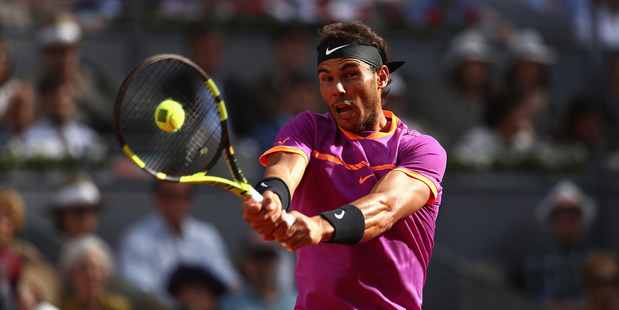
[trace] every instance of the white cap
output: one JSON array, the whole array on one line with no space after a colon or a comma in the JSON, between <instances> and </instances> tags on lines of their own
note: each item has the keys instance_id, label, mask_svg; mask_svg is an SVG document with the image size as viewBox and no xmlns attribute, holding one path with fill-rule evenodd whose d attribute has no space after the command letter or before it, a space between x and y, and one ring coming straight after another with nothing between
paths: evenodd
<instances>
[{"instance_id":1,"label":"white cap","mask_svg":"<svg viewBox=\"0 0 619 310\"><path fill-rule=\"evenodd\" d=\"M530 29L525 29L514 35L514 36L508 43L508 56L513 60L523 59L544 64L551 64L555 62L556 56L553 50L545 44L543 39L537 31Z\"/></svg>"},{"instance_id":2,"label":"white cap","mask_svg":"<svg viewBox=\"0 0 619 310\"><path fill-rule=\"evenodd\" d=\"M536 209L535 214L538 221L543 224L546 224L548 219L553 212L561 208L576 208L581 211L585 225L587 226L591 224L595 218L597 212L597 208L594 201L589 197L573 182L569 180L563 180L556 184L550 192L541 202Z\"/></svg>"},{"instance_id":3,"label":"white cap","mask_svg":"<svg viewBox=\"0 0 619 310\"><path fill-rule=\"evenodd\" d=\"M52 203L52 209L59 210L68 207L78 205L92 205L94 206L99 204L101 199L101 194L98 188L91 182L82 180L76 183L74 183L62 188L53 196Z\"/></svg>"},{"instance_id":4,"label":"white cap","mask_svg":"<svg viewBox=\"0 0 619 310\"><path fill-rule=\"evenodd\" d=\"M80 40L81 36L81 31L80 27L76 22L69 20L65 20L52 25L50 25L44 28L38 33L37 40L41 46L52 45L71 45L75 44Z\"/></svg>"},{"instance_id":5,"label":"white cap","mask_svg":"<svg viewBox=\"0 0 619 310\"><path fill-rule=\"evenodd\" d=\"M455 68L460 62L468 60L473 61L480 61L490 63L494 61L494 53L490 45L487 41L483 34L475 30L468 30L453 38L450 42L449 48L444 56L443 61L446 69L450 70Z\"/></svg>"}]
</instances>

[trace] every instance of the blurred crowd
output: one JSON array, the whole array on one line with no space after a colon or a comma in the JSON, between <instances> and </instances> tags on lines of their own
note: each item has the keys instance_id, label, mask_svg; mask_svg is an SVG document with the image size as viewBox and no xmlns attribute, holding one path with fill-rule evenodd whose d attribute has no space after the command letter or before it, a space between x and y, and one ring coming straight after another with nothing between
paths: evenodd
<instances>
[{"instance_id":1,"label":"blurred crowd","mask_svg":"<svg viewBox=\"0 0 619 310\"><path fill-rule=\"evenodd\" d=\"M241 253L236 257L230 255L221 235L213 224L193 217L190 212L193 202L193 185L153 181L152 192L152 210L126 228L117 244L110 245L99 236L100 213L107 207L102 193L88 173L80 172L70 175L59 183L46 201L46 213L56 230L47 236L48 241L59 240L58 258L43 254L34 243L20 237L20 232L27 223L25 201L18 191L9 187L0 187L0 301L2 309L35 310L61 309L65 310L104 309L117 310L140 309L194 309L198 310L231 309L292 309L296 295L293 282L294 257L273 243L265 241L255 231L248 231L240 241Z\"/></svg>"},{"instance_id":2,"label":"blurred crowd","mask_svg":"<svg viewBox=\"0 0 619 310\"><path fill-rule=\"evenodd\" d=\"M181 35L185 54L214 78L228 107L235 147L255 158L271 146L280 127L301 111L325 112L313 66L315 25L331 21L361 19L385 31L391 29L426 36L441 28L448 35L438 61L431 65L440 77L436 80L401 70L394 74L386 109L393 111L412 129L435 136L448 151L450 171L583 172L595 164L597 171L619 172L619 0L546 0L504 1L563 26L575 49L582 52L583 61L600 70L572 77L581 84L579 89L561 89L566 96L557 95L555 70L564 56L542 30L527 26L488 6L486 1L464 0L225 0L141 1L98 0L0 0L0 152L0 170L65 168L84 170L109 169L119 177L131 177L139 173L113 145L112 110L120 79L101 69L105 64L83 62L81 46L84 38L117 29L136 20L163 26L186 21ZM192 186L154 182L152 189L153 211L127 229L119 244L109 245L97 235L98 215L103 207L101 193L90 177L81 174L64 182L49 200L49 214L63 243L56 262L40 254L35 246L17 237L25 222L25 205L18 191L8 188L0 190L0 298L2 309L89 309L103 306L107 309L291 309L295 294L292 276L293 256L249 233L243 241L241 256L232 258L214 225L189 215L193 194ZM586 230L595 217L596 203L572 181L560 182L540 205L536 219L549 228L549 239L534 247L521 266L520 284L535 302L557 309L619 309L619 269L615 251L584 243ZM269 33L271 56L269 68L249 80L239 77L238 70L224 66L231 30L226 26L236 22L278 25ZM22 75L15 74L15 61L21 56L9 38L31 36L39 59L35 70Z\"/></svg>"},{"instance_id":3,"label":"blurred crowd","mask_svg":"<svg viewBox=\"0 0 619 310\"><path fill-rule=\"evenodd\" d=\"M568 76L557 76L565 54L543 37L549 33L520 23L482 1L464 0L350 1L132 1L2 1L2 11L13 18L0 19L3 29L13 37L34 34L39 64L28 74L13 74L16 55L9 39L0 39L0 167L6 170L21 164L37 168L57 165L71 167L100 167L109 164L113 102L123 73L104 71L105 63L83 61L81 46L84 39L99 32L116 31L129 21L149 23L151 17L162 26L181 20L188 23L176 29L185 40L182 50L216 80L229 107L234 133L254 156L268 148L281 125L302 110L324 112L311 63L316 23L360 18L387 32L391 29L424 35L424 30L445 29L438 39L445 44L433 67L439 78L428 78L411 70L394 75L391 100L387 107L408 122L410 128L436 137L450 153L449 170L479 170L522 169L532 172L585 171L594 160L602 171L619 172L618 131L619 65L614 20L619 20L619 0L528 1L515 3L528 12L553 21L560 20L568 41L560 44L582 54L576 89L559 89ZM251 16L254 24L271 22L276 27L267 28L272 50L269 68L249 80L238 77L241 68L223 67L229 46L227 40L234 33L226 27L242 16Z\"/></svg>"}]
</instances>

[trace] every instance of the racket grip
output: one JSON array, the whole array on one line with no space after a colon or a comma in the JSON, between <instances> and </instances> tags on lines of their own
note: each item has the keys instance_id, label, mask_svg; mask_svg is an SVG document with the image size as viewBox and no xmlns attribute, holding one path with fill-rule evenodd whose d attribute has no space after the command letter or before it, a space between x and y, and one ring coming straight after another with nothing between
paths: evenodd
<instances>
[{"instance_id":1,"label":"racket grip","mask_svg":"<svg viewBox=\"0 0 619 310\"><path fill-rule=\"evenodd\" d=\"M263 200L263 196L253 188L251 188L249 192L250 200L251 200L257 203L261 203ZM288 224L289 228L294 223L295 219L293 216L284 211L284 221Z\"/></svg>"},{"instance_id":2,"label":"racket grip","mask_svg":"<svg viewBox=\"0 0 619 310\"><path fill-rule=\"evenodd\" d=\"M251 188L249 192L250 200L254 201L252 202L261 203L263 200L263 196L257 191L253 188Z\"/></svg>"}]
</instances>

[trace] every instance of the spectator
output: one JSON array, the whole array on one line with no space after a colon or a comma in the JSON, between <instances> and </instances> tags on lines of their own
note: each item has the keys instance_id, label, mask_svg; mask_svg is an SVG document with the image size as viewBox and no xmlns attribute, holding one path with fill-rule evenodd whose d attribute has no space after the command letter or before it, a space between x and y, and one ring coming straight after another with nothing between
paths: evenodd
<instances>
[{"instance_id":1,"label":"spectator","mask_svg":"<svg viewBox=\"0 0 619 310\"><path fill-rule=\"evenodd\" d=\"M255 128L260 125L268 122L273 121L273 112L278 110L282 101L282 94L289 86L294 78L300 76L305 76L309 77L306 70L307 55L310 50L310 37L306 30L302 26L296 25L284 25L275 33L272 44L273 63L270 68L269 72L265 73L252 83L249 90L249 95L254 101L256 112L253 116L254 121L246 124L247 128Z\"/></svg>"},{"instance_id":2,"label":"spectator","mask_svg":"<svg viewBox=\"0 0 619 310\"><path fill-rule=\"evenodd\" d=\"M62 288L61 280L55 269L49 265L39 263L25 264L20 280L19 291L19 298L17 308L19 310L59 310L54 305L58 305L60 300L60 295Z\"/></svg>"},{"instance_id":3,"label":"spectator","mask_svg":"<svg viewBox=\"0 0 619 310\"><path fill-rule=\"evenodd\" d=\"M324 110L318 87L314 79L310 79L304 76L290 77L289 83L282 92L279 105L281 108L272 113L274 116L272 120L263 124L254 131L253 136L259 144L260 149L259 152L260 154L271 148L279 130L289 121L295 116L300 113L307 110L314 112L319 112Z\"/></svg>"},{"instance_id":4,"label":"spectator","mask_svg":"<svg viewBox=\"0 0 619 310\"><path fill-rule=\"evenodd\" d=\"M296 301L296 291L289 286L282 286L278 284L278 273L282 271L278 267L281 263L284 254L274 241L265 241L257 232L253 231L248 234L244 243L243 250L240 260L239 267L245 279L245 287L241 291L227 295L223 298L220 306L221 310L276 310L293 309Z\"/></svg>"},{"instance_id":5,"label":"spectator","mask_svg":"<svg viewBox=\"0 0 619 310\"><path fill-rule=\"evenodd\" d=\"M424 127L436 134L437 139L444 145L452 145L462 133L482 123L486 100L496 93L496 86L493 82L493 66L496 56L490 45L482 34L475 30L468 30L451 39L449 48L443 56L443 66L445 70L446 80L437 84L419 83L411 90L413 105L410 112L423 122Z\"/></svg>"},{"instance_id":6,"label":"spectator","mask_svg":"<svg viewBox=\"0 0 619 310\"><path fill-rule=\"evenodd\" d=\"M70 88L68 84L49 75L38 86L37 91L39 95L41 114L30 127L25 130L21 137L23 155L29 158L41 157L49 159L60 160L69 158L77 160L92 161L102 160L105 155L104 143L98 134L88 126L75 120L76 104L74 98L70 93Z\"/></svg>"},{"instance_id":7,"label":"spectator","mask_svg":"<svg viewBox=\"0 0 619 310\"><path fill-rule=\"evenodd\" d=\"M27 277L26 276L31 269L35 268L46 273L49 280L47 288L49 294L40 297L37 302L55 302L60 288L60 279L55 272L53 267L45 260L36 247L27 241L19 239L17 235L25 225L26 221L25 205L22 197L16 190L9 188L0 188L0 264L3 272L0 278L0 292L2 296L3 309L12 309L18 306L18 302L21 297L21 285Z\"/></svg>"},{"instance_id":8,"label":"spectator","mask_svg":"<svg viewBox=\"0 0 619 310\"><path fill-rule=\"evenodd\" d=\"M539 33L532 29L524 29L512 35L507 43L507 57L506 61L508 65L505 85L508 90L522 92L530 98L528 108L534 119L534 124L539 134L549 135L553 125L557 121L553 116L557 114L558 108L557 104L552 102L550 94L550 66L556 62L556 55L552 49L544 43L543 39Z\"/></svg>"},{"instance_id":9,"label":"spectator","mask_svg":"<svg viewBox=\"0 0 619 310\"><path fill-rule=\"evenodd\" d=\"M6 0L0 2L0 28L10 30L21 32L25 32L31 29L34 22L32 14L35 4L35 0Z\"/></svg>"},{"instance_id":10,"label":"spectator","mask_svg":"<svg viewBox=\"0 0 619 310\"><path fill-rule=\"evenodd\" d=\"M74 0L72 4L71 10L75 13L77 21L83 29L88 32L99 31L105 30L113 20L121 15L123 11L123 3L119 0Z\"/></svg>"},{"instance_id":11,"label":"spectator","mask_svg":"<svg viewBox=\"0 0 619 310\"><path fill-rule=\"evenodd\" d=\"M584 0L562 0L558 1L554 0L525 0L524 2L530 7L539 12L547 16L557 18L569 23L572 23L578 14L581 14L588 11L590 1Z\"/></svg>"},{"instance_id":12,"label":"spectator","mask_svg":"<svg viewBox=\"0 0 619 310\"><path fill-rule=\"evenodd\" d=\"M169 306L173 306L173 300L166 289L166 280L177 266L181 264L190 264L205 267L212 271L229 289L238 288L240 279L229 258L225 243L214 225L199 220L189 215L190 208L193 202L193 188L191 184L157 181L153 189L155 208L153 212L131 226L121 238L118 250L118 264L120 272L130 282L145 291L154 294L165 304Z\"/></svg>"},{"instance_id":13,"label":"spectator","mask_svg":"<svg viewBox=\"0 0 619 310\"><path fill-rule=\"evenodd\" d=\"M208 310L213 310L217 309L218 300L226 291L226 286L206 269L200 266L179 265L172 273L167 283L167 289L170 294L175 300L177 309Z\"/></svg>"},{"instance_id":14,"label":"spectator","mask_svg":"<svg viewBox=\"0 0 619 310\"><path fill-rule=\"evenodd\" d=\"M542 144L537 136L528 107L529 98L524 93L505 93L492 98L487 103L483 123L465 132L453 146L455 160L467 166L484 169L491 168L499 161L506 161L517 163L524 159L541 150Z\"/></svg>"},{"instance_id":15,"label":"spectator","mask_svg":"<svg viewBox=\"0 0 619 310\"><path fill-rule=\"evenodd\" d=\"M582 300L583 296L583 288L579 274L582 269L584 259L591 250L592 246L586 239L586 231L596 217L596 205L576 184L568 180L563 180L556 185L541 202L536 209L536 218L541 224L550 229L550 238L530 249L524 260L524 282L527 293L538 303L554 309L575 309Z\"/></svg>"},{"instance_id":16,"label":"spectator","mask_svg":"<svg viewBox=\"0 0 619 310\"><path fill-rule=\"evenodd\" d=\"M587 153L603 150L608 144L608 120L605 107L594 98L586 97L575 97L570 104L558 127L556 138L557 141L568 147L584 148Z\"/></svg>"},{"instance_id":17,"label":"spectator","mask_svg":"<svg viewBox=\"0 0 619 310\"><path fill-rule=\"evenodd\" d=\"M592 2L590 9L579 11L575 19L574 26L576 39L582 46L589 47L593 45L598 46L606 50L615 51L619 50L619 23L619 0L600 0Z\"/></svg>"},{"instance_id":18,"label":"spectator","mask_svg":"<svg viewBox=\"0 0 619 310\"><path fill-rule=\"evenodd\" d=\"M49 208L56 227L64 239L68 240L92 234L96 234L99 222L98 215L103 206L101 192L92 180L88 174L80 173L66 179L53 196Z\"/></svg>"},{"instance_id":19,"label":"spectator","mask_svg":"<svg viewBox=\"0 0 619 310\"><path fill-rule=\"evenodd\" d=\"M227 37L223 31L215 26L195 25L189 33L187 41L188 57L192 60L208 74L214 81L221 93L230 114L230 123L233 133L246 136L254 129L248 126L255 117L255 113L252 106L247 104L248 100L245 87L236 76L224 68L224 61L225 61Z\"/></svg>"},{"instance_id":20,"label":"spectator","mask_svg":"<svg viewBox=\"0 0 619 310\"><path fill-rule=\"evenodd\" d=\"M481 9L475 1L465 0L420 0L418 1L411 1L409 5L405 10L408 21L414 25L424 27L431 27L436 28L440 27L457 28L470 27L480 20L481 16Z\"/></svg>"},{"instance_id":21,"label":"spectator","mask_svg":"<svg viewBox=\"0 0 619 310\"><path fill-rule=\"evenodd\" d=\"M110 274L114 272L111 253L107 245L97 237L91 235L75 238L67 243L61 255L59 266L61 272L63 276L70 284L71 289L66 291L61 301L60 308L64 310L93 309L104 309L121 310L132 309L131 303L126 297L110 293L106 288L105 284Z\"/></svg>"},{"instance_id":22,"label":"spectator","mask_svg":"<svg viewBox=\"0 0 619 310\"><path fill-rule=\"evenodd\" d=\"M81 57L81 46L82 30L72 14L64 13L57 13L51 22L40 30L37 35L40 52L40 66L36 69L32 78L36 85L49 77L62 82L61 84L66 85L67 93L75 104L75 115L71 116L77 121L87 125L100 133L111 133L113 102L118 88L113 85L113 81L100 70L84 62Z\"/></svg>"},{"instance_id":23,"label":"spectator","mask_svg":"<svg viewBox=\"0 0 619 310\"><path fill-rule=\"evenodd\" d=\"M9 44L4 38L0 37L0 145L8 143L13 137L21 134L32 122L34 118L34 91L30 83L22 81L13 75L13 68L14 64L9 51Z\"/></svg>"},{"instance_id":24,"label":"spectator","mask_svg":"<svg viewBox=\"0 0 619 310\"><path fill-rule=\"evenodd\" d=\"M99 226L99 215L103 207L103 199L102 194L99 189L90 176L84 173L79 173L69 177L65 180L54 194L51 200L50 209L56 227L64 240L63 246L72 240L97 234ZM132 304L136 307L154 310L164 308L154 297L143 292L130 284L124 279L116 274L112 273L108 277L106 282L108 290L113 293L122 295L130 299Z\"/></svg>"},{"instance_id":25,"label":"spectator","mask_svg":"<svg viewBox=\"0 0 619 310\"><path fill-rule=\"evenodd\" d=\"M615 310L619 309L619 262L617 256L614 252L606 251L599 251L591 254L585 260L582 270L582 278L585 289L587 293L587 301L585 306L580 310Z\"/></svg>"}]
</instances>

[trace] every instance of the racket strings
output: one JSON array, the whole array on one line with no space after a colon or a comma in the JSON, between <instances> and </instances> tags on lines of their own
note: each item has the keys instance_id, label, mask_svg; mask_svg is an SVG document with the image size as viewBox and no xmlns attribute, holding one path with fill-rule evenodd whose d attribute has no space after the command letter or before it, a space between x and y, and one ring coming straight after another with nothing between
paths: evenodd
<instances>
[{"instance_id":1,"label":"racket strings","mask_svg":"<svg viewBox=\"0 0 619 310\"><path fill-rule=\"evenodd\" d=\"M119 115L122 134L126 143L131 149L145 164L145 168L177 177L193 174L211 168L216 162L222 146L223 134L221 118L219 114L218 101L205 83L204 76L183 62L168 60L152 63L137 73L129 84L124 96ZM167 132L160 129L156 124L154 116L157 105L167 99L171 99L181 104L185 113L185 120L181 128L175 132Z\"/></svg>"}]
</instances>

